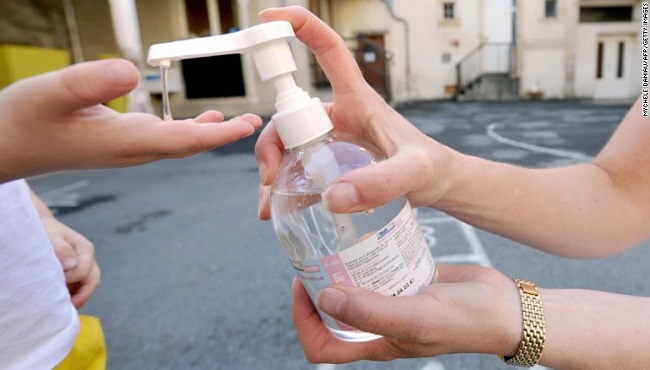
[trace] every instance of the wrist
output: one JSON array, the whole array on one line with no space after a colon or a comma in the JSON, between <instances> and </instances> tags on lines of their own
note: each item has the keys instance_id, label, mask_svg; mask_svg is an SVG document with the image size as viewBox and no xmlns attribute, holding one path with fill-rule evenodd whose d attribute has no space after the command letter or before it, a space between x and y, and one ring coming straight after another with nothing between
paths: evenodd
<instances>
[{"instance_id":1,"label":"wrist","mask_svg":"<svg viewBox=\"0 0 650 370\"><path fill-rule=\"evenodd\" d=\"M433 207L442 210L448 208L454 204L462 204L453 200L460 199L457 195L459 186L463 186L464 181L463 178L464 168L472 158L451 148L434 141L434 145L427 145L429 159L432 164L430 182L425 184L425 192L429 193L428 199L424 200L425 206Z\"/></svg>"},{"instance_id":2,"label":"wrist","mask_svg":"<svg viewBox=\"0 0 650 370\"><path fill-rule=\"evenodd\" d=\"M513 355L501 355L499 356L506 364L521 367L531 367L535 365L539 362L546 340L546 322L544 313L543 302L541 295L534 283L526 280L514 278L514 281L518 289L521 303L521 311L522 325L521 340L516 351Z\"/></svg>"},{"instance_id":3,"label":"wrist","mask_svg":"<svg viewBox=\"0 0 650 370\"><path fill-rule=\"evenodd\" d=\"M486 161L480 158L464 154L445 147L444 151L445 155L440 155L441 150L437 150L432 155L439 159L438 163L435 167L435 181L439 182L438 187L438 196L435 202L431 206L449 213L465 213L480 204L477 199L483 196L484 186L477 186L477 173L485 173L486 165Z\"/></svg>"},{"instance_id":4,"label":"wrist","mask_svg":"<svg viewBox=\"0 0 650 370\"><path fill-rule=\"evenodd\" d=\"M498 300L501 304L499 311L499 316L497 320L501 323L501 335L497 337L499 340L496 344L495 350L491 352L497 355L510 357L516 354L520 346L522 339L523 326L522 315L522 306L519 291L511 279L508 278L503 285L501 291L502 299Z\"/></svg>"},{"instance_id":5,"label":"wrist","mask_svg":"<svg viewBox=\"0 0 650 370\"><path fill-rule=\"evenodd\" d=\"M474 306L478 311L470 310L468 314L463 315L461 321L464 329L459 331L467 335L458 335L459 342L454 343L452 352L457 353L463 352L474 353L483 353L497 355L514 355L517 351L522 339L522 319L521 302L518 291L512 280L495 270L493 276L482 289L484 293L478 301L478 306Z\"/></svg>"}]
</instances>

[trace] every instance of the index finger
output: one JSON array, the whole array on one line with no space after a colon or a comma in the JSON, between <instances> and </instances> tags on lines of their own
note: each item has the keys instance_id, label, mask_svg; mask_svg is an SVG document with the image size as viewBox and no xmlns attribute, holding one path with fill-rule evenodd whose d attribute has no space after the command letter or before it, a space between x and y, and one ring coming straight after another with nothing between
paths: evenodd
<instances>
[{"instance_id":1,"label":"index finger","mask_svg":"<svg viewBox=\"0 0 650 370\"><path fill-rule=\"evenodd\" d=\"M266 9L259 14L261 20L266 22L283 20L291 23L297 38L307 46L313 52L322 68L330 81L334 93L342 93L352 90L357 83L364 81L360 70L354 58L340 36L324 22L306 9L298 6Z\"/></svg>"}]
</instances>

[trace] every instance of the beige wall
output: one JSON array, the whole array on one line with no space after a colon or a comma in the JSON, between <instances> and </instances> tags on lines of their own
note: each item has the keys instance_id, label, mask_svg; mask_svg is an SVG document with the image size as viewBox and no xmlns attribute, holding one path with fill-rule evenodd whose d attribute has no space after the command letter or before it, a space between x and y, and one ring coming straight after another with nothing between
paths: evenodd
<instances>
[{"instance_id":1,"label":"beige wall","mask_svg":"<svg viewBox=\"0 0 650 370\"><path fill-rule=\"evenodd\" d=\"M371 33L385 33L385 45L392 58L389 67L393 100L397 103L412 100L423 100L450 97L445 92L445 85L456 85L455 64L480 43L481 1L456 1L456 20L443 20L443 0L434 1L408 0L392 1L392 10L384 0L334 0L334 21L332 25L342 36L353 38L360 32ZM445 63L442 59L443 52L451 55L451 62Z\"/></svg>"},{"instance_id":2,"label":"beige wall","mask_svg":"<svg viewBox=\"0 0 650 370\"><path fill-rule=\"evenodd\" d=\"M638 41L639 23L639 6L636 2L634 22L582 23L578 23L580 0L558 0L558 18L545 19L543 2L520 0L517 3L517 37L521 91L524 95L537 82L545 98L610 98L631 99L638 95L639 88L633 84L638 81L637 73L639 66L640 45ZM597 42L604 37L606 39L610 37L619 38L626 41L626 53L625 78L614 81L609 86L596 78Z\"/></svg>"},{"instance_id":3,"label":"beige wall","mask_svg":"<svg viewBox=\"0 0 650 370\"><path fill-rule=\"evenodd\" d=\"M110 14L110 10L108 0L92 1L77 0L73 2L77 25L79 30L79 36L81 43L81 48L83 55L83 60L95 60L100 59L103 54L110 54L119 55L119 50L116 43Z\"/></svg>"},{"instance_id":4,"label":"beige wall","mask_svg":"<svg viewBox=\"0 0 650 370\"><path fill-rule=\"evenodd\" d=\"M568 18L567 1L559 1L557 18L546 19L544 15L544 2L519 0L517 4L517 42L518 48L521 93L524 94L537 88L544 92L544 98L556 98L563 97L565 86L565 72L564 68L566 39L572 36L566 34L567 22L577 22Z\"/></svg>"}]
</instances>

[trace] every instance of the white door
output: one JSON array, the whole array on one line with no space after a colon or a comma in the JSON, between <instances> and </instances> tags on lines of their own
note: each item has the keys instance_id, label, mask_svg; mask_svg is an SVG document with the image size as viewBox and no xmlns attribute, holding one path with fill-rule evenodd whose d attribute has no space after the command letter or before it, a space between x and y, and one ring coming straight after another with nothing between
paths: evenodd
<instances>
[{"instance_id":1,"label":"white door","mask_svg":"<svg viewBox=\"0 0 650 370\"><path fill-rule=\"evenodd\" d=\"M594 98L606 99L629 98L631 94L632 74L631 68L632 64L632 48L634 39L632 35L600 35L597 40L596 50L595 69L596 87L594 93Z\"/></svg>"}]
</instances>

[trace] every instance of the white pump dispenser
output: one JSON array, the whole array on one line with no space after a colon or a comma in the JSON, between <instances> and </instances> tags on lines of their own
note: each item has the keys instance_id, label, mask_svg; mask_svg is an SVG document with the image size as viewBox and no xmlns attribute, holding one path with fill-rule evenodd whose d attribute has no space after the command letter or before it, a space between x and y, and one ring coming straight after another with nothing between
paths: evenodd
<instances>
[{"instance_id":1,"label":"white pump dispenser","mask_svg":"<svg viewBox=\"0 0 650 370\"><path fill-rule=\"evenodd\" d=\"M152 45L149 50L147 61L152 66L170 66L171 62L178 60L230 54L249 53L251 54L262 81L272 80L276 91L276 113L272 117L285 148L292 148L306 143L331 131L333 127L319 99L310 97L304 90L297 86L292 74L297 68L288 44L295 36L291 24L285 20L261 24L235 33Z\"/></svg>"},{"instance_id":2,"label":"white pump dispenser","mask_svg":"<svg viewBox=\"0 0 650 370\"><path fill-rule=\"evenodd\" d=\"M251 53L262 80L272 80L277 92L273 119L278 133L286 149L271 190L270 203L274 229L291 262L313 301L320 290L332 284L356 285L389 296L411 295L435 280L435 263L416 218L406 198L402 196L374 209L357 213L335 214L326 209L321 196L329 185L345 172L375 163L383 158L381 151L362 138L332 131L333 126L319 99L313 98L297 86L292 75L296 68L288 43L295 35L289 22L272 22L263 24L232 34L152 45L148 59L150 65L168 67L173 60L246 52ZM363 332L336 320L319 310L323 322L333 335L347 341L366 341L376 339L378 335Z\"/></svg>"}]
</instances>

